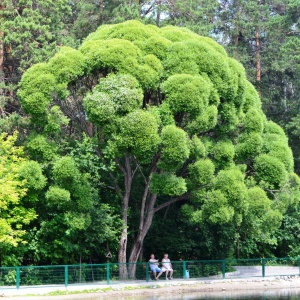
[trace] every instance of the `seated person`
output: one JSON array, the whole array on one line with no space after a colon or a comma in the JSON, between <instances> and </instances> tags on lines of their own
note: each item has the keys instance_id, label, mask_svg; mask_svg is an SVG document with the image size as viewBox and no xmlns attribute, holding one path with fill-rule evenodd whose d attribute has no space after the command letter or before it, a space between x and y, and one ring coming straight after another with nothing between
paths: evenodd
<instances>
[{"instance_id":1,"label":"seated person","mask_svg":"<svg viewBox=\"0 0 300 300\"><path fill-rule=\"evenodd\" d=\"M157 280L158 280L162 273L163 273L162 269L161 269L158 267L159 263L158 265L158 260L156 260L154 254L151 254L149 262L149 266L154 275L156 281ZM160 273L157 275L156 277L156 273Z\"/></svg>"},{"instance_id":2,"label":"seated person","mask_svg":"<svg viewBox=\"0 0 300 300\"><path fill-rule=\"evenodd\" d=\"M166 280L168 280L168 273L170 272L170 277L169 279L173 279L173 270L172 265L169 258L168 259L168 254L164 254L164 258L162 260L162 271L165 271L166 273Z\"/></svg>"}]
</instances>

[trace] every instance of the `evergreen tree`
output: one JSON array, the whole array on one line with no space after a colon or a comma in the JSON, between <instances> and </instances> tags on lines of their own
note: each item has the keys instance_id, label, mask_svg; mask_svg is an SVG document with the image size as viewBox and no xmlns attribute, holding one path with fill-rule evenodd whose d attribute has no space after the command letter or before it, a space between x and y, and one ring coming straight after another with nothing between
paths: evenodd
<instances>
[{"instance_id":1,"label":"evergreen tree","mask_svg":"<svg viewBox=\"0 0 300 300\"><path fill-rule=\"evenodd\" d=\"M34 0L18 1L2 0L0 8L0 91L0 106L1 118L7 117L13 112L19 112L20 107L16 94L16 86L25 70L32 65L38 62L41 62L50 57L57 51L58 47L67 42L69 38L64 24L71 12L67 0L61 0L57 1L49 0L36 1Z\"/></svg>"},{"instance_id":2,"label":"evergreen tree","mask_svg":"<svg viewBox=\"0 0 300 300\"><path fill-rule=\"evenodd\" d=\"M227 45L227 51L244 64L250 80L258 89L262 98L263 105L263 109L268 116L275 121L286 123L294 114L298 107L299 91L297 81L297 67L299 63L295 59L297 56L297 45L299 42L299 2L291 0L269 1L224 1L223 9L220 14L223 26L220 27L220 36Z\"/></svg>"},{"instance_id":3,"label":"evergreen tree","mask_svg":"<svg viewBox=\"0 0 300 300\"><path fill-rule=\"evenodd\" d=\"M212 36L216 27L217 27L218 21L219 1L215 0L211 1L199 0L186 0L182 1L176 0L170 1L160 1L162 6L157 8L157 25L163 24L164 25L168 24L182 27L186 27L201 35L208 35Z\"/></svg>"}]
</instances>

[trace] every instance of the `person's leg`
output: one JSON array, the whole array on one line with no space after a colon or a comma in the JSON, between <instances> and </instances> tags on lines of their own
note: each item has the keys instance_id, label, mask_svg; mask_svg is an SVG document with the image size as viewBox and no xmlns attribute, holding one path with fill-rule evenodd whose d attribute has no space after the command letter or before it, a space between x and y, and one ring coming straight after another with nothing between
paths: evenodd
<instances>
[{"instance_id":1,"label":"person's leg","mask_svg":"<svg viewBox=\"0 0 300 300\"><path fill-rule=\"evenodd\" d=\"M170 279L173 279L173 269L170 269Z\"/></svg>"},{"instance_id":2,"label":"person's leg","mask_svg":"<svg viewBox=\"0 0 300 300\"><path fill-rule=\"evenodd\" d=\"M166 280L168 280L168 276L169 270L167 268L165 272L166 272Z\"/></svg>"},{"instance_id":3,"label":"person's leg","mask_svg":"<svg viewBox=\"0 0 300 300\"><path fill-rule=\"evenodd\" d=\"M156 278L156 279L160 279L158 278L162 275L163 271L161 271Z\"/></svg>"},{"instance_id":4,"label":"person's leg","mask_svg":"<svg viewBox=\"0 0 300 300\"><path fill-rule=\"evenodd\" d=\"M163 273L162 269L158 268L157 267L156 272L160 272L159 273L156 278L158 280L162 273Z\"/></svg>"},{"instance_id":5,"label":"person's leg","mask_svg":"<svg viewBox=\"0 0 300 300\"><path fill-rule=\"evenodd\" d=\"M155 280L159 279L158 278L157 275L160 271L161 270L157 267L156 267L152 269L152 271L154 275Z\"/></svg>"}]
</instances>

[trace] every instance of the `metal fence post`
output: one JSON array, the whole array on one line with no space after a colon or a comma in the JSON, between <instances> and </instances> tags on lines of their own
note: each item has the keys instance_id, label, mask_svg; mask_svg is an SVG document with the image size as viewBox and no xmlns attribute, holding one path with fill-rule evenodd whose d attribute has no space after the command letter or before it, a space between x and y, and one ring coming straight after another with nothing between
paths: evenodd
<instances>
[{"instance_id":1,"label":"metal fence post","mask_svg":"<svg viewBox=\"0 0 300 300\"><path fill-rule=\"evenodd\" d=\"M106 266L106 274L107 284L110 284L110 263L107 263Z\"/></svg>"},{"instance_id":2,"label":"metal fence post","mask_svg":"<svg viewBox=\"0 0 300 300\"><path fill-rule=\"evenodd\" d=\"M16 288L19 289L20 285L20 267L16 267Z\"/></svg>"},{"instance_id":3,"label":"metal fence post","mask_svg":"<svg viewBox=\"0 0 300 300\"><path fill-rule=\"evenodd\" d=\"M226 260L222 260L222 278L224 279L225 278L226 264Z\"/></svg>"},{"instance_id":4,"label":"metal fence post","mask_svg":"<svg viewBox=\"0 0 300 300\"><path fill-rule=\"evenodd\" d=\"M67 288L68 284L68 267L66 264L64 267L64 273L65 285Z\"/></svg>"},{"instance_id":5,"label":"metal fence post","mask_svg":"<svg viewBox=\"0 0 300 300\"><path fill-rule=\"evenodd\" d=\"M149 264L147 261L146 266L146 282L149 282Z\"/></svg>"},{"instance_id":6,"label":"metal fence post","mask_svg":"<svg viewBox=\"0 0 300 300\"><path fill-rule=\"evenodd\" d=\"M186 279L186 263L187 262L183 261L183 278Z\"/></svg>"},{"instance_id":7,"label":"metal fence post","mask_svg":"<svg viewBox=\"0 0 300 300\"><path fill-rule=\"evenodd\" d=\"M262 277L265 277L265 260L263 257L262 262Z\"/></svg>"}]
</instances>

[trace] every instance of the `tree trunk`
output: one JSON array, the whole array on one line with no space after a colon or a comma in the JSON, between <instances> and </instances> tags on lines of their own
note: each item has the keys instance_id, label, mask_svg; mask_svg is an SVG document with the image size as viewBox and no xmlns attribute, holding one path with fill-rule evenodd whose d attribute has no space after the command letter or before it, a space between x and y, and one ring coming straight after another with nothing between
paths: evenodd
<instances>
[{"instance_id":1,"label":"tree trunk","mask_svg":"<svg viewBox=\"0 0 300 300\"><path fill-rule=\"evenodd\" d=\"M237 47L239 42L239 29L240 31L239 27L237 31L238 32L235 38L235 47ZM239 6L238 5L237 11L237 15L240 15L241 11L241 7Z\"/></svg>"},{"instance_id":2,"label":"tree trunk","mask_svg":"<svg viewBox=\"0 0 300 300\"><path fill-rule=\"evenodd\" d=\"M161 10L161 0L159 0L157 3L156 19L156 24L159 28L160 24Z\"/></svg>"},{"instance_id":3,"label":"tree trunk","mask_svg":"<svg viewBox=\"0 0 300 300\"><path fill-rule=\"evenodd\" d=\"M154 214L154 208L157 198L157 194L149 195L149 189L153 173L157 170L157 163L161 154L158 152L155 156L153 160L147 180L145 180L145 187L144 192L141 203L140 216L139 228L137 236L132 246L129 258L129 277L134 279L136 271L136 263L140 255L143 245L144 239L152 223L153 218Z\"/></svg>"},{"instance_id":4,"label":"tree trunk","mask_svg":"<svg viewBox=\"0 0 300 300\"><path fill-rule=\"evenodd\" d=\"M119 271L119 275L120 279L124 279L128 278L128 275L126 265L126 260L127 240L127 217L124 217L124 213L122 219L123 224L123 228L120 240L119 253L118 252Z\"/></svg>"},{"instance_id":5,"label":"tree trunk","mask_svg":"<svg viewBox=\"0 0 300 300\"><path fill-rule=\"evenodd\" d=\"M122 215L123 229L121 235L119 249L118 257L119 267L119 275L120 279L124 279L128 278L128 275L126 263L127 262L126 258L127 244L127 234L128 220L127 216L131 189L132 181L132 175L129 155L125 155L125 169L122 168L123 174L124 172L124 177L125 193L122 200Z\"/></svg>"},{"instance_id":6,"label":"tree trunk","mask_svg":"<svg viewBox=\"0 0 300 300\"><path fill-rule=\"evenodd\" d=\"M104 17L103 19L104 15L103 17L104 9L104 5L103 0L100 0L99 4L100 12L100 23L102 26L103 23L103 21Z\"/></svg>"},{"instance_id":7,"label":"tree trunk","mask_svg":"<svg viewBox=\"0 0 300 300\"><path fill-rule=\"evenodd\" d=\"M261 67L260 50L260 46L259 33L258 29L256 29L255 36L256 54L255 52L256 58L256 79L259 83L261 80Z\"/></svg>"},{"instance_id":8,"label":"tree trunk","mask_svg":"<svg viewBox=\"0 0 300 300\"><path fill-rule=\"evenodd\" d=\"M145 238L151 226L155 212L156 212L174 203L179 201L188 199L191 195L187 193L186 194L170 200L160 205L155 207L156 202L157 198L157 194L152 194L146 207L146 202L142 201L142 206L139 230L138 234L132 246L129 258L129 265L128 272L130 278L135 279L136 267L136 263L138 260L140 254L143 247L144 238ZM147 187L149 187L151 176L146 187L144 195L148 192Z\"/></svg>"},{"instance_id":9,"label":"tree trunk","mask_svg":"<svg viewBox=\"0 0 300 300\"><path fill-rule=\"evenodd\" d=\"M119 274L120 278L135 278L136 270L136 264L140 255L144 240L151 226L155 212L183 199L187 199L191 195L186 194L170 200L156 207L155 206L157 198L157 194L155 193L151 194L149 190L150 185L153 173L155 173L157 169L157 164L161 153L157 153L153 160L148 177L145 178L145 187L143 196L141 202L139 228L138 233L133 243L130 253L128 263L129 261L128 268L126 265L127 231L128 224L127 219L127 214L133 174L131 170L131 167L129 155L126 155L125 160L125 169L119 165L125 177L125 195L123 196L122 217L123 225L123 229L120 241L119 256L118 255L119 263Z\"/></svg>"},{"instance_id":10,"label":"tree trunk","mask_svg":"<svg viewBox=\"0 0 300 300\"><path fill-rule=\"evenodd\" d=\"M138 234L133 244L130 255L129 260L129 266L128 270L129 274L129 277L133 279L135 278L136 268L136 263L138 260L141 250L143 246L144 239L148 232L151 226L154 214L154 206L156 202L157 196L157 194L152 194L150 198L149 205L148 205L146 217L140 220L140 224Z\"/></svg>"}]
</instances>

